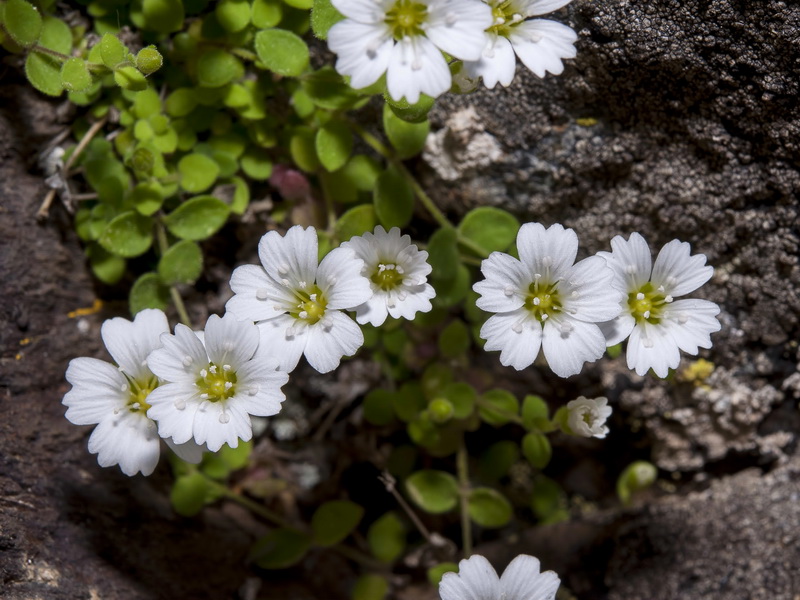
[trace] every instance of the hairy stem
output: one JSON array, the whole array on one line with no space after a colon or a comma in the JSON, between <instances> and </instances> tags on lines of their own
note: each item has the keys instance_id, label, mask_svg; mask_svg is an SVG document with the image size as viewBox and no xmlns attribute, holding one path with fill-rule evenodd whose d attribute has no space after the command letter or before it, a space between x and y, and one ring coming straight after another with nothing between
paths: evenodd
<instances>
[{"instance_id":1,"label":"hairy stem","mask_svg":"<svg viewBox=\"0 0 800 600\"><path fill-rule=\"evenodd\" d=\"M177 310L180 321L188 327L193 328L192 322L189 316L182 298L175 285L169 287L171 299ZM156 222L156 235L160 252L163 257L169 247L168 241L165 228L160 222Z\"/></svg>"}]
</instances>

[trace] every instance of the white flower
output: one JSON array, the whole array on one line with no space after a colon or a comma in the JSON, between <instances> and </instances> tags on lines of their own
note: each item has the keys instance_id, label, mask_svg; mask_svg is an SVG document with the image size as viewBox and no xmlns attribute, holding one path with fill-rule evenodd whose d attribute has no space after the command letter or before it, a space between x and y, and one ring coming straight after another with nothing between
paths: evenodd
<instances>
[{"instance_id":1,"label":"white flower","mask_svg":"<svg viewBox=\"0 0 800 600\"><path fill-rule=\"evenodd\" d=\"M563 59L575 58L576 54L574 44L577 40L577 35L570 27L554 21L543 19L528 19L560 9L572 0L485 0L492 10L493 24L487 30L484 50L479 60L465 63L466 70L474 76L482 76L486 86L491 89L499 82L503 86L509 86L514 77L516 65L515 52L526 67L540 77L544 77L547 71L557 76L563 72Z\"/></svg>"},{"instance_id":2,"label":"white flower","mask_svg":"<svg viewBox=\"0 0 800 600\"><path fill-rule=\"evenodd\" d=\"M347 18L335 24L328 33L329 48L338 55L336 66L338 73L351 76L351 86L357 89L374 84L386 71L389 94L397 101L405 97L412 104L418 102L420 93L435 97L450 89L451 75L442 51L463 60L478 60L485 43L483 31L491 24L491 9L478 0L333 0L334 7Z\"/></svg>"},{"instance_id":3,"label":"white flower","mask_svg":"<svg viewBox=\"0 0 800 600\"><path fill-rule=\"evenodd\" d=\"M459 562L459 573L444 573L439 588L441 600L553 600L561 581L553 571L540 572L540 560L528 555L519 555L510 563L499 579L496 572L487 559L479 555L474 555Z\"/></svg>"},{"instance_id":4,"label":"white flower","mask_svg":"<svg viewBox=\"0 0 800 600\"><path fill-rule=\"evenodd\" d=\"M619 343L630 335L627 347L627 366L643 376L651 367L656 375L665 378L669 370L677 368L680 361L680 350L696 356L700 348L711 348L710 334L720 330L721 326L716 317L721 311L716 304L707 300L691 299L674 301L674 298L694 291L710 279L714 268L705 265L706 257L701 254L690 256L690 244L673 239L662 248L653 265L649 248L641 234L633 233L627 241L620 235L611 240L612 253L600 252L599 256L604 257L615 272L614 285L623 291L622 312L613 322L601 324L609 346Z\"/></svg>"},{"instance_id":5,"label":"white flower","mask_svg":"<svg viewBox=\"0 0 800 600\"><path fill-rule=\"evenodd\" d=\"M379 326L385 322L387 316L412 320L417 312L428 312L433 308L430 301L435 295L435 290L427 281L427 276L431 271L431 267L427 262L428 253L417 249L417 245L412 245L409 235L401 236L398 228L393 228L387 233L381 225L375 228L374 233L367 232L360 236L355 236L340 246L344 248L352 248L358 258L365 262L361 274L369 280L374 295L365 303L356 308L357 320L361 324L370 323L374 326Z\"/></svg>"},{"instance_id":6,"label":"white flower","mask_svg":"<svg viewBox=\"0 0 800 600\"><path fill-rule=\"evenodd\" d=\"M268 352L278 360L280 369L289 372L295 368L301 356L305 355L310 365L323 374L335 369L343 356L352 356L364 342L363 335L357 324L341 310L354 308L368 301L372 294L370 282L360 274L364 264L350 248L335 248L318 264L318 243L315 229L294 226L283 236L273 231L264 235L259 244L259 255L262 266L247 265L238 267L233 273L230 284L235 295L227 302L226 309L241 319L256 320Z\"/></svg>"},{"instance_id":7,"label":"white flower","mask_svg":"<svg viewBox=\"0 0 800 600\"><path fill-rule=\"evenodd\" d=\"M151 475L161 454L156 424L147 416L151 392L163 383L148 368L146 358L151 351L161 346L160 335L170 330L163 311L148 309L138 313L133 322L118 317L105 321L101 329L102 338L109 352L119 367L95 358L82 357L71 360L66 373L66 380L74 387L63 397L63 404L68 407L66 418L76 425L97 425L89 439L89 452L98 454L98 463L104 467L119 465L124 474L131 476L141 471L143 475ZM203 449L193 443L178 445L167 438L166 443L182 458L190 462L199 463Z\"/></svg>"},{"instance_id":8,"label":"white flower","mask_svg":"<svg viewBox=\"0 0 800 600\"><path fill-rule=\"evenodd\" d=\"M160 434L180 443L193 439L197 444L206 444L210 451L215 452L225 443L234 448L238 446L238 440L249 441L252 436L252 427L249 415L270 416L278 413L285 398L279 388L288 381L288 374L275 370L276 364L259 353L259 330L252 322L237 321L233 315L227 314L221 318L216 315L209 316L203 337L196 335L190 328L180 324L176 326L174 335L166 334L161 336L162 348L151 352L147 362L153 372L167 382L151 394L148 415L157 421Z\"/></svg>"},{"instance_id":9,"label":"white flower","mask_svg":"<svg viewBox=\"0 0 800 600\"><path fill-rule=\"evenodd\" d=\"M607 405L607 398L601 397L591 399L582 396L567 403L569 429L576 435L586 437L605 438L609 432L609 428L605 424L612 411L611 407Z\"/></svg>"},{"instance_id":10,"label":"white flower","mask_svg":"<svg viewBox=\"0 0 800 600\"><path fill-rule=\"evenodd\" d=\"M517 237L518 260L505 253L494 252L482 264L481 268L486 280L476 283L472 288L482 296L475 302L482 310L498 313L488 319L481 329L480 336L487 340L485 350L501 350L500 360L502 364L520 370L532 364L541 348L552 370L562 378L578 373L585 362L597 360L605 351L605 337L596 323L610 320L619 314L622 294L611 285L613 273L600 257L591 257L574 264L578 248L578 240L574 231L556 224L547 229L537 222L522 225Z\"/></svg>"}]
</instances>

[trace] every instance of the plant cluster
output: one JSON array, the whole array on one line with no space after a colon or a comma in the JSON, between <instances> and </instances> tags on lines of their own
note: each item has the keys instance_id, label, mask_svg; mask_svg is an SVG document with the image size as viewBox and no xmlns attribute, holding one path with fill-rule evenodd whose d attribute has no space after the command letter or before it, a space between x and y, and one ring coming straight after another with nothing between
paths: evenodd
<instances>
[{"instance_id":1,"label":"plant cluster","mask_svg":"<svg viewBox=\"0 0 800 600\"><path fill-rule=\"evenodd\" d=\"M572 376L627 339L627 367L665 377L680 364L680 350L695 356L719 327L717 305L706 300L673 300L699 288L714 272L685 242L669 242L652 263L649 247L640 234L613 238L610 251L577 262L578 235L558 224L525 223L498 207L476 207L454 224L419 184L408 161L422 151L430 128L427 117L438 95L512 84L517 58L538 76L562 73L564 59L574 58L577 36L569 26L537 17L566 6L567 0L82 0L73 9L50 1L0 1L0 41L38 91L51 96L64 95L82 111L71 128L77 143L46 155L49 191L41 216L57 196L72 213L92 271L105 284L128 286L131 321L118 317L103 323L102 338L116 365L93 358L75 358L68 367L67 419L78 425L94 425L88 444L101 466L119 465L125 475L152 474L166 443L175 477L170 499L177 513L190 516L223 497L239 502L275 527L252 547L251 562L264 569L290 568L314 548L329 548L361 564L364 571L352 590L353 600L380 600L390 591L392 569L420 539L436 550L427 574L446 600L476 597L551 598L560 582L531 556L519 556L500 578L482 556L456 563L447 541L419 511L461 524L458 537L464 556L472 554L473 537L533 516L541 524L568 518L564 492L543 473L552 458L552 434L605 438L611 409L606 398L561 398L557 409L535 393L521 399L474 366L478 349L500 352L500 364L518 369L547 365L560 377ZM363 349L360 355L381 365L383 385L368 392L357 410L360 424L392 448L375 461L398 507L364 523L366 511L343 491L303 514L288 519L270 508L279 483L259 481L250 455L263 419L282 412L285 386L301 359L323 374ZM210 316L203 331L195 331L183 302L186 289L204 276L206 242L227 224L262 219L269 225L258 246L260 265L239 265L232 274L225 316ZM637 460L619 475L618 494L623 503L657 479L654 466ZM510 483L521 472L528 483L522 496ZM171 332L166 313L172 306L182 322Z\"/></svg>"}]
</instances>

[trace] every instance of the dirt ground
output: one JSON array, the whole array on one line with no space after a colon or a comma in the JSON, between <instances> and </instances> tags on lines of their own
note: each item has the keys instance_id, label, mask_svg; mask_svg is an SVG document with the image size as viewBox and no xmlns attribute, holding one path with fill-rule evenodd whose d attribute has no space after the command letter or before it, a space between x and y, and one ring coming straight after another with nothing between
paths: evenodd
<instances>
[{"instance_id":1,"label":"dirt ground","mask_svg":"<svg viewBox=\"0 0 800 600\"><path fill-rule=\"evenodd\" d=\"M573 520L551 526L519 529L510 538L488 539L477 547L501 567L520 551L538 556L579 599L672 600L797 600L800 596L800 409L800 284L798 216L800 120L796 101L800 79L794 63L800 43L800 8L785 2L706 1L639 3L577 0L566 14L579 33L579 55L560 78L523 77L507 93L487 92L444 100L432 116L439 138L418 166L428 189L455 216L478 204L500 205L527 221L560 222L577 230L585 253L606 249L611 236L639 230L655 248L677 236L708 256L717 273L700 294L720 304L723 327L707 357L716 366L706 386L673 385L629 374L619 360L604 359L567 383L530 373L508 377L514 390L536 389L566 400L577 389L603 390L615 408L612 436L604 443L557 446L574 460L560 471L565 487L585 501L572 504ZM115 469L101 469L86 451L87 428L73 427L64 417L65 367L73 356L105 356L98 330L104 318L128 314L122 293L94 283L67 213L57 205L42 224L34 216L46 191L35 157L69 123L70 111L33 93L10 68L0 78L0 536L0 596L12 599L200 599L335 600L348 597L355 571L348 560L318 552L287 572L264 573L246 563L248 548L264 528L237 506L222 502L189 519L176 516L169 506L170 469L163 463L151 478L127 478ZM329 441L311 444L287 462L303 460L346 479L362 478L360 468L348 471L344 460L368 465L369 444L341 453L354 425L338 419ZM377 377L365 362L356 361L324 381L305 372L292 397L328 402L357 398ZM651 459L660 469L660 483L629 509L614 504L612 474L633 457ZM401 578L396 581L397 598L426 600L436 595ZM221 308L221 288L207 291L211 311ZM222 282L233 264L211 264L215 279ZM251 261L252 244L236 258Z\"/></svg>"}]
</instances>

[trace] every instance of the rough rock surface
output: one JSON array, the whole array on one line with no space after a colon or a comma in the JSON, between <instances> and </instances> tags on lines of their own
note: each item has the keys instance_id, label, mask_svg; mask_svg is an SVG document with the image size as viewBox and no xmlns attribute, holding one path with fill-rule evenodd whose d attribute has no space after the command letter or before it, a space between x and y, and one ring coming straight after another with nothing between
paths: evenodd
<instances>
[{"instance_id":1,"label":"rough rock surface","mask_svg":"<svg viewBox=\"0 0 800 600\"><path fill-rule=\"evenodd\" d=\"M446 96L433 113L435 128L422 175L434 197L457 216L478 205L497 205L515 213L522 221L559 222L576 230L587 254L608 248L611 236L640 231L655 251L674 237L688 241L717 269L713 278L697 295L720 303L723 330L714 336L714 350L704 354L719 368L708 383L713 391L672 386L605 367L618 375L608 381L607 394L650 434L660 468L688 471L722 459L731 451L751 455L754 463L773 460L796 441L797 421L793 397L797 392L800 325L799 204L800 118L795 106L800 80L794 61L800 40L800 6L787 2L697 1L616 2L577 0L552 17L571 24L579 34L578 54L561 76L538 79L518 64L517 77L510 89L483 90L469 96ZM454 157L467 157L460 173L453 173ZM769 417L776 409L789 416L781 424Z\"/></svg>"}]
</instances>

